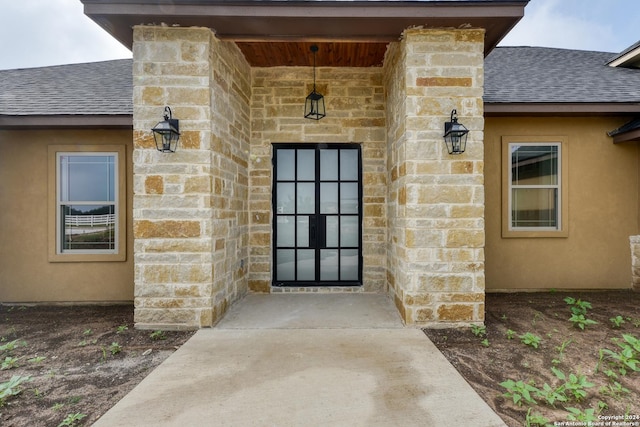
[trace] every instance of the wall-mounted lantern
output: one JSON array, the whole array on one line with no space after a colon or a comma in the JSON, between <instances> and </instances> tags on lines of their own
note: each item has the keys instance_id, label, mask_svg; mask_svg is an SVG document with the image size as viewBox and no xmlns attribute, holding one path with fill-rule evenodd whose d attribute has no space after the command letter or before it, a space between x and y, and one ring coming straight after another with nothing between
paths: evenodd
<instances>
[{"instance_id":1,"label":"wall-mounted lantern","mask_svg":"<svg viewBox=\"0 0 640 427\"><path fill-rule=\"evenodd\" d=\"M449 122L445 122L445 129L444 138L449 154L461 154L465 151L467 138L469 130L463 125L458 123L457 112L454 108L451 113L451 117Z\"/></svg>"},{"instance_id":2,"label":"wall-mounted lantern","mask_svg":"<svg viewBox=\"0 0 640 427\"><path fill-rule=\"evenodd\" d=\"M309 48L313 54L313 91L306 97L304 117L309 119L318 120L326 116L325 104L323 95L316 91L316 53L318 49L317 45L313 45Z\"/></svg>"},{"instance_id":3,"label":"wall-mounted lantern","mask_svg":"<svg viewBox=\"0 0 640 427\"><path fill-rule=\"evenodd\" d=\"M156 146L159 151L164 153L175 152L177 147L180 135L179 130L179 120L172 118L171 110L167 105L164 110L164 119L151 129L152 130Z\"/></svg>"}]
</instances>

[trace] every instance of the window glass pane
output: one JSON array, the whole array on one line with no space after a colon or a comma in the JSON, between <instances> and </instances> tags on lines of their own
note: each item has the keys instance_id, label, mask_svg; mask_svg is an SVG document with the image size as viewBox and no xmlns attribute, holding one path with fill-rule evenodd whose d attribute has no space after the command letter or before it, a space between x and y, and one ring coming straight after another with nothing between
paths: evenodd
<instances>
[{"instance_id":1,"label":"window glass pane","mask_svg":"<svg viewBox=\"0 0 640 427\"><path fill-rule=\"evenodd\" d=\"M512 185L557 185L558 181L558 146L533 145L523 145L511 144L512 173Z\"/></svg>"},{"instance_id":2,"label":"window glass pane","mask_svg":"<svg viewBox=\"0 0 640 427\"><path fill-rule=\"evenodd\" d=\"M115 238L116 218L114 205L61 205L60 209L61 213L61 226L63 239L61 246L62 250L111 250L115 249Z\"/></svg>"},{"instance_id":3,"label":"window glass pane","mask_svg":"<svg viewBox=\"0 0 640 427\"><path fill-rule=\"evenodd\" d=\"M310 242L309 241L309 216L299 216L297 219L297 246L302 247L309 247Z\"/></svg>"},{"instance_id":4,"label":"window glass pane","mask_svg":"<svg viewBox=\"0 0 640 427\"><path fill-rule=\"evenodd\" d=\"M339 216L326 216L326 247L332 247L334 248L339 247Z\"/></svg>"},{"instance_id":5,"label":"window glass pane","mask_svg":"<svg viewBox=\"0 0 640 427\"><path fill-rule=\"evenodd\" d=\"M340 280L358 280L358 250L352 249L346 250L340 250Z\"/></svg>"},{"instance_id":6,"label":"window glass pane","mask_svg":"<svg viewBox=\"0 0 640 427\"><path fill-rule=\"evenodd\" d=\"M295 246L295 216L285 216L279 215L277 218L277 239L276 243L278 247L291 247Z\"/></svg>"},{"instance_id":7,"label":"window glass pane","mask_svg":"<svg viewBox=\"0 0 640 427\"><path fill-rule=\"evenodd\" d=\"M302 250L298 250L297 253L298 258L297 261L297 271L298 275L297 280L307 280L311 281L315 280L315 250L306 249Z\"/></svg>"},{"instance_id":8,"label":"window glass pane","mask_svg":"<svg viewBox=\"0 0 640 427\"><path fill-rule=\"evenodd\" d=\"M340 183L340 213L347 214L358 214L358 183Z\"/></svg>"},{"instance_id":9,"label":"window glass pane","mask_svg":"<svg viewBox=\"0 0 640 427\"><path fill-rule=\"evenodd\" d=\"M277 150L277 180L295 180L295 175L294 171L295 163L295 151L288 149Z\"/></svg>"},{"instance_id":10,"label":"window glass pane","mask_svg":"<svg viewBox=\"0 0 640 427\"><path fill-rule=\"evenodd\" d=\"M354 149L344 149L340 151L340 179L343 180L354 180L354 181L358 179L358 150Z\"/></svg>"},{"instance_id":11,"label":"window glass pane","mask_svg":"<svg viewBox=\"0 0 640 427\"><path fill-rule=\"evenodd\" d=\"M315 150L297 150L297 180L311 181L315 180Z\"/></svg>"},{"instance_id":12,"label":"window glass pane","mask_svg":"<svg viewBox=\"0 0 640 427\"><path fill-rule=\"evenodd\" d=\"M554 188L514 188L512 191L512 227L558 227L558 189Z\"/></svg>"},{"instance_id":13,"label":"window glass pane","mask_svg":"<svg viewBox=\"0 0 640 427\"><path fill-rule=\"evenodd\" d=\"M320 193L320 213L325 214L338 213L338 183L321 183Z\"/></svg>"},{"instance_id":14,"label":"window glass pane","mask_svg":"<svg viewBox=\"0 0 640 427\"><path fill-rule=\"evenodd\" d=\"M320 263L321 263L320 280L326 281L329 280L339 280L338 269L338 250L333 249L329 250L323 249L320 255L321 258Z\"/></svg>"},{"instance_id":15,"label":"window glass pane","mask_svg":"<svg viewBox=\"0 0 640 427\"><path fill-rule=\"evenodd\" d=\"M297 183L297 214L315 214L315 183Z\"/></svg>"},{"instance_id":16,"label":"window glass pane","mask_svg":"<svg viewBox=\"0 0 640 427\"><path fill-rule=\"evenodd\" d=\"M80 202L85 201L115 201L115 156L111 155L97 156L85 156L63 155L60 158L60 200Z\"/></svg>"},{"instance_id":17,"label":"window glass pane","mask_svg":"<svg viewBox=\"0 0 640 427\"><path fill-rule=\"evenodd\" d=\"M340 233L340 239L341 247L358 247L359 242L358 216L341 216Z\"/></svg>"},{"instance_id":18,"label":"window glass pane","mask_svg":"<svg viewBox=\"0 0 640 427\"><path fill-rule=\"evenodd\" d=\"M277 253L276 272L277 280L282 281L290 281L295 280L295 250L291 249L278 249L276 255Z\"/></svg>"},{"instance_id":19,"label":"window glass pane","mask_svg":"<svg viewBox=\"0 0 640 427\"><path fill-rule=\"evenodd\" d=\"M290 214L295 213L295 184L291 183L277 183L277 198L276 202L277 206L276 214Z\"/></svg>"},{"instance_id":20,"label":"window glass pane","mask_svg":"<svg viewBox=\"0 0 640 427\"><path fill-rule=\"evenodd\" d=\"M320 151L320 176L321 180L338 180L338 150L333 150L325 149Z\"/></svg>"}]
</instances>

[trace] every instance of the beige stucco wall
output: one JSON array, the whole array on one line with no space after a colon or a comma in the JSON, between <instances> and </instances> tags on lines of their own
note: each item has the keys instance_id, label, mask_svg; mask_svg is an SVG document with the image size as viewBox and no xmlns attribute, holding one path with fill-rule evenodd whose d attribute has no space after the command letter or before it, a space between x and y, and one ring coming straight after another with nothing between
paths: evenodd
<instances>
[{"instance_id":1,"label":"beige stucco wall","mask_svg":"<svg viewBox=\"0 0 640 427\"><path fill-rule=\"evenodd\" d=\"M0 193L0 204L3 208L0 217L0 302L100 302L133 301L133 235L131 231L132 177L131 162L132 134L130 130L58 130L52 131L2 130L0 134L0 179L2 186ZM48 182L56 176L48 169L48 146L53 145L121 145L126 147L126 167L127 206L120 206L127 211L126 232L127 261L111 262L49 262L48 215L52 215L48 200Z\"/></svg>"},{"instance_id":2,"label":"beige stucco wall","mask_svg":"<svg viewBox=\"0 0 640 427\"><path fill-rule=\"evenodd\" d=\"M629 119L617 117L541 118L514 117L508 118L489 117L485 121L486 247L486 286L488 291L558 289L609 289L630 287L631 259L629 245L629 236L638 234L638 148L635 142L614 145L605 132L624 124ZM531 136L532 142L539 135L565 136L568 144L568 175L568 237L552 238L502 238L502 210L502 167L501 136Z\"/></svg>"}]
</instances>

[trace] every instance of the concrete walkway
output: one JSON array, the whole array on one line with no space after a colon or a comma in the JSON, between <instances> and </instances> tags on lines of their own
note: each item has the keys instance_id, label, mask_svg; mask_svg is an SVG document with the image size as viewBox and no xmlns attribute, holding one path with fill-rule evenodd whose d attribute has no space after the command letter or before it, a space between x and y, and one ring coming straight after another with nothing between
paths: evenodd
<instances>
[{"instance_id":1,"label":"concrete walkway","mask_svg":"<svg viewBox=\"0 0 640 427\"><path fill-rule=\"evenodd\" d=\"M501 420L472 389L420 330L403 327L393 305L386 296L367 294L275 294L269 295L250 295L233 307L217 327L199 331L93 425L100 427L129 426L279 426L468 426L481 427L506 426Z\"/></svg>"}]
</instances>

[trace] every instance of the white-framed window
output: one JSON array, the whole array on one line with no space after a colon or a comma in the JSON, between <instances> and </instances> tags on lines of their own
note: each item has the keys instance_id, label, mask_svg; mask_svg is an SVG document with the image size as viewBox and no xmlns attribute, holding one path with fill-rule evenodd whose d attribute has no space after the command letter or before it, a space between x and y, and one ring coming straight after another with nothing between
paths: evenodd
<instances>
[{"instance_id":1,"label":"white-framed window","mask_svg":"<svg viewBox=\"0 0 640 427\"><path fill-rule=\"evenodd\" d=\"M76 147L52 146L50 150L50 161L53 165L53 188L50 184L50 197L53 201L53 211L50 216L54 223L51 228L50 261L107 261L124 260L125 205L123 163L124 147L100 146L80 146Z\"/></svg>"},{"instance_id":2,"label":"white-framed window","mask_svg":"<svg viewBox=\"0 0 640 427\"><path fill-rule=\"evenodd\" d=\"M503 139L504 163L507 169L503 171L503 237L566 237L567 229L565 222L567 217L565 172L566 166L566 138L538 138L511 137Z\"/></svg>"}]
</instances>

